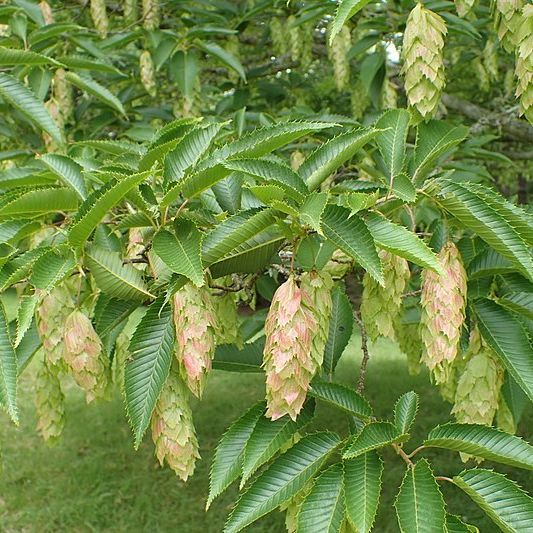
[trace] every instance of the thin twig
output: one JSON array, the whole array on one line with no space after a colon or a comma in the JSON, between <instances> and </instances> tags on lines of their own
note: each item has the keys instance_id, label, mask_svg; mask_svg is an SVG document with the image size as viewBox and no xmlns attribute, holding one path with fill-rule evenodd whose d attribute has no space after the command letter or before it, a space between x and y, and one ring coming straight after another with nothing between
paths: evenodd
<instances>
[{"instance_id":1,"label":"thin twig","mask_svg":"<svg viewBox=\"0 0 533 533\"><path fill-rule=\"evenodd\" d=\"M402 298L410 297L415 296L417 296L421 294L423 292L420 290L417 290L413 291L402 294Z\"/></svg>"},{"instance_id":2,"label":"thin twig","mask_svg":"<svg viewBox=\"0 0 533 533\"><path fill-rule=\"evenodd\" d=\"M366 374L369 358L368 343L368 339L366 330L363 322L359 316L357 312L354 312L354 318L360 329L361 335L361 346L363 357L360 368L360 373L357 385L357 392L361 393L364 391Z\"/></svg>"},{"instance_id":3,"label":"thin twig","mask_svg":"<svg viewBox=\"0 0 533 533\"><path fill-rule=\"evenodd\" d=\"M424 445L421 445L411 452L408 456L410 458L414 457L416 454L426 448L425 447Z\"/></svg>"},{"instance_id":4,"label":"thin twig","mask_svg":"<svg viewBox=\"0 0 533 533\"><path fill-rule=\"evenodd\" d=\"M435 476L435 479L438 481L446 481L451 483L455 483L452 481L454 480L450 478L445 476Z\"/></svg>"},{"instance_id":5,"label":"thin twig","mask_svg":"<svg viewBox=\"0 0 533 533\"><path fill-rule=\"evenodd\" d=\"M413 467L414 465L410 458L405 452L402 448L402 447L397 444L392 443L392 447L396 452L409 466Z\"/></svg>"}]
</instances>

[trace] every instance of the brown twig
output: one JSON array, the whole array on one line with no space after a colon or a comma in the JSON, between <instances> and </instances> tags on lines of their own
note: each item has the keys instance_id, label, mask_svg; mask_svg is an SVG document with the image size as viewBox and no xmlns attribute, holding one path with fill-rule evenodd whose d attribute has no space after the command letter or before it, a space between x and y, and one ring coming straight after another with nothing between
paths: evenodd
<instances>
[{"instance_id":1,"label":"brown twig","mask_svg":"<svg viewBox=\"0 0 533 533\"><path fill-rule=\"evenodd\" d=\"M357 385L357 392L361 393L364 391L366 374L369 358L368 343L368 339L366 330L363 322L359 316L357 312L354 311L354 318L360 329L361 335L361 347L363 355L363 358L361 362L360 371L359 377Z\"/></svg>"},{"instance_id":2,"label":"brown twig","mask_svg":"<svg viewBox=\"0 0 533 533\"><path fill-rule=\"evenodd\" d=\"M435 479L438 481L446 481L451 483L455 483L452 481L454 480L450 478L445 476L435 476Z\"/></svg>"},{"instance_id":3,"label":"brown twig","mask_svg":"<svg viewBox=\"0 0 533 533\"><path fill-rule=\"evenodd\" d=\"M424 445L421 445L411 452L408 456L410 458L414 457L416 454L426 448L425 447Z\"/></svg>"},{"instance_id":4,"label":"brown twig","mask_svg":"<svg viewBox=\"0 0 533 533\"><path fill-rule=\"evenodd\" d=\"M414 467L414 463L411 460L409 454L408 456L402 448L402 447L397 444L392 443L392 447L396 452L410 467Z\"/></svg>"}]
</instances>

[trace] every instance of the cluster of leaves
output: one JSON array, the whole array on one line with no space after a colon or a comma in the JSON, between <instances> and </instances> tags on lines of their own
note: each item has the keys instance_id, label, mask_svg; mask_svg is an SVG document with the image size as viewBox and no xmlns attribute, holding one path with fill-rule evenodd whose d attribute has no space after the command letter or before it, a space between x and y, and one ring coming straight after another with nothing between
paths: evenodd
<instances>
[{"instance_id":1,"label":"cluster of leaves","mask_svg":"<svg viewBox=\"0 0 533 533\"><path fill-rule=\"evenodd\" d=\"M324 89L306 82L322 72L318 65L298 70L301 52L290 73L278 69L286 58L269 59L266 21L290 13L294 30L312 22L315 45L325 43L324 26L333 7L320 1L289 8L270 1L246 3L204 2L209 9L198 9L198 2L179 2L182 17L171 17L158 28L146 27L147 16L127 24L123 11L109 12L109 33L95 31L86 8L76 18L67 10L53 10L57 22L44 21L42 6L23 0L0 7L0 21L10 26L0 39L2 129L0 193L0 403L17 423L17 378L41 346L34 315L45 296L69 279L88 279L87 289L78 295L77 306L87 308L106 355L125 377L125 400L137 447L141 442L170 370L175 338L170 301L185 283L238 294L254 312L239 324L244 345L222 344L215 349L214 369L262 373L264 309L287 274L326 269L335 272L339 252L349 266L334 278L332 315L321 374L331 382L314 380L305 408L296 420L267 421L263 403L252 407L224 434L213 464L209 502L240 476L247 487L229 519L226 531L238 531L279 506L298 500L298 531L370 530L378 506L382 465L377 449L391 445L406 462L407 471L396 505L401 530L470 531L458 518L448 516L430 463L402 450L419 404L414 392L400 397L392 421L375 420L368 402L355 391L332 382L335 367L348 342L354 323L354 311L343 280L365 272L379 284L385 283L379 251L384 250L410 262L412 295L404 304L414 323L419 321L419 274L424 268L443 273L436 254L447 241L457 242L468 277L468 297L464 337L476 326L506 372L504 398L515 424L533 393L532 335L533 331L533 221L529 212L514 205L487 183L490 175L483 161L509 161L486 147L493 137L468 137L468 127L434 119L414 125L409 111L399 108L381 113L383 85L397 74L386 52L386 42L397 43L411 3L383 7L366 2L340 1L329 35L332 40L348 20L368 4L373 14L357 26L361 35L347 55L373 101L363 125L339 113L346 100L333 109L311 110L309 102ZM503 475L476 467L441 481L453 483L470 495L504 531L521 531L533 521L532 500ZM442 447L520 468L533 469L533 449L520 438L483 426L452 424L433 429L422 447ZM288 448L313 416L315 400L331 403L349 415L352 431L346 439L328 432L309 434ZM489 34L482 5L474 21L451 16L449 1L433 6L447 22L449 31L466 40ZM59 97L55 88L63 80L76 89L72 113L58 121L44 103ZM304 88L312 99L279 119L265 113L283 86L287 108ZM237 34L252 62L243 63L226 48ZM120 334L131 329L127 359L117 358ZM155 71L144 68L138 66L141 50L150 52ZM147 95L150 74L157 78L157 98ZM339 451L343 460L322 469L328 458ZM328 56L319 49L317 62L322 65ZM262 38L250 37L260 26ZM94 23L102 25L101 10ZM192 102L203 110L201 119ZM133 252L130 237L137 234Z\"/></svg>"}]
</instances>

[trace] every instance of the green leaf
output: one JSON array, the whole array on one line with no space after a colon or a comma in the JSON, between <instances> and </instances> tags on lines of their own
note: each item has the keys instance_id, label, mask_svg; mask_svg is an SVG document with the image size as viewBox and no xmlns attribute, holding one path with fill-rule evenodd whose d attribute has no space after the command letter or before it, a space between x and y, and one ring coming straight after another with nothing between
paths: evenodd
<instances>
[{"instance_id":1,"label":"green leaf","mask_svg":"<svg viewBox=\"0 0 533 533\"><path fill-rule=\"evenodd\" d=\"M127 193L147 178L149 172L133 174L119 178L115 178L111 179L104 185L89 196L80 207L72 223L68 238L71 245L75 247L82 246L96 227L109 211L118 204Z\"/></svg>"},{"instance_id":2,"label":"green leaf","mask_svg":"<svg viewBox=\"0 0 533 533\"><path fill-rule=\"evenodd\" d=\"M44 154L39 159L57 176L68 186L75 190L82 200L85 200L87 195L85 183L82 174L82 167L72 159L66 156L55 154Z\"/></svg>"},{"instance_id":3,"label":"green leaf","mask_svg":"<svg viewBox=\"0 0 533 533\"><path fill-rule=\"evenodd\" d=\"M199 159L206 153L214 139L220 130L222 124L212 124L205 127L198 127L189 132L181 139L173 150L165 157L164 173L164 177L167 182L180 182L182 179L186 170L196 164ZM176 199L181 189L182 184L179 183L167 192L162 200L161 205L166 206Z\"/></svg>"},{"instance_id":4,"label":"green leaf","mask_svg":"<svg viewBox=\"0 0 533 533\"><path fill-rule=\"evenodd\" d=\"M315 398L326 402L356 417L367 420L372 416L372 409L367 400L354 390L338 383L329 382L314 380L308 394Z\"/></svg>"},{"instance_id":5,"label":"green leaf","mask_svg":"<svg viewBox=\"0 0 533 533\"><path fill-rule=\"evenodd\" d=\"M172 64L171 76L176 82L184 97L189 98L193 96L200 68L198 62L197 56L194 52L178 51L172 57L171 66Z\"/></svg>"},{"instance_id":6,"label":"green leaf","mask_svg":"<svg viewBox=\"0 0 533 533\"><path fill-rule=\"evenodd\" d=\"M75 143L76 146L82 146L89 147L102 152L114 155L133 154L138 155L143 151L143 147L139 144L127 141L119 140L115 140L111 141L107 140L83 140Z\"/></svg>"},{"instance_id":7,"label":"green leaf","mask_svg":"<svg viewBox=\"0 0 533 533\"><path fill-rule=\"evenodd\" d=\"M415 419L418 410L419 400L418 396L415 392L412 391L405 393L398 399L395 405L394 412L394 424L401 433L407 433Z\"/></svg>"},{"instance_id":8,"label":"green leaf","mask_svg":"<svg viewBox=\"0 0 533 533\"><path fill-rule=\"evenodd\" d=\"M50 57L27 50L8 48L0 46L0 64L3 66L26 65L31 65L35 66L40 65L58 65L62 64Z\"/></svg>"},{"instance_id":9,"label":"green leaf","mask_svg":"<svg viewBox=\"0 0 533 533\"><path fill-rule=\"evenodd\" d=\"M62 56L57 59L62 64L66 66L71 70L86 70L94 72L102 72L123 77L126 75L112 65L106 62L79 55L71 55L67 56Z\"/></svg>"},{"instance_id":10,"label":"green leaf","mask_svg":"<svg viewBox=\"0 0 533 533\"><path fill-rule=\"evenodd\" d=\"M76 265L76 260L72 251L65 247L61 246L50 250L37 259L33 266L33 270L30 281L36 288L41 289L46 292L50 291L68 276L72 271Z\"/></svg>"},{"instance_id":11,"label":"green leaf","mask_svg":"<svg viewBox=\"0 0 533 533\"><path fill-rule=\"evenodd\" d=\"M293 436L298 431L308 424L313 417L315 406L314 401L306 401L303 407L295 422L288 416L272 421L264 416L259 417L245 448L242 469L242 479L240 485L241 490L256 471L273 457Z\"/></svg>"},{"instance_id":12,"label":"green leaf","mask_svg":"<svg viewBox=\"0 0 533 533\"><path fill-rule=\"evenodd\" d=\"M322 215L326 207L328 199L328 193L324 192L316 192L316 191L309 194L299 209L299 215L301 223L310 227L318 233L322 235L322 226L321 228Z\"/></svg>"},{"instance_id":13,"label":"green leaf","mask_svg":"<svg viewBox=\"0 0 533 533\"><path fill-rule=\"evenodd\" d=\"M427 123L423 122L418 126L416 143L412 161L411 172L414 184L420 184L435 167L438 159L443 155L455 147L465 139L468 134L469 129L464 126L460 126L454 127L442 121L432 120Z\"/></svg>"},{"instance_id":14,"label":"green leaf","mask_svg":"<svg viewBox=\"0 0 533 533\"><path fill-rule=\"evenodd\" d=\"M285 237L280 232L269 229L260 233L246 241L237 247L223 259L209 266L213 279L233 273L254 273L261 270L274 261L277 252L285 241Z\"/></svg>"},{"instance_id":15,"label":"green leaf","mask_svg":"<svg viewBox=\"0 0 533 533\"><path fill-rule=\"evenodd\" d=\"M446 514L446 529L447 533L479 533L479 529L477 527L466 524L458 517L454 515Z\"/></svg>"},{"instance_id":16,"label":"green leaf","mask_svg":"<svg viewBox=\"0 0 533 533\"><path fill-rule=\"evenodd\" d=\"M123 264L119 253L106 250L93 244L86 252L86 262L95 280L97 287L109 297L124 300L134 300L139 301L148 298L155 298L147 289L142 277L142 273L131 264Z\"/></svg>"},{"instance_id":17,"label":"green leaf","mask_svg":"<svg viewBox=\"0 0 533 533\"><path fill-rule=\"evenodd\" d=\"M222 209L230 214L234 214L241 209L241 205L243 186L243 181L242 177L236 174L231 174L225 178L214 185L211 190L212 190L218 203Z\"/></svg>"},{"instance_id":18,"label":"green leaf","mask_svg":"<svg viewBox=\"0 0 533 533\"><path fill-rule=\"evenodd\" d=\"M96 332L103 339L113 332L120 324L125 322L134 310L138 308L138 301L128 301L111 298L102 292L96 302L94 312L94 320Z\"/></svg>"},{"instance_id":19,"label":"green leaf","mask_svg":"<svg viewBox=\"0 0 533 533\"><path fill-rule=\"evenodd\" d=\"M238 372L243 372L262 373L263 371L261 367L263 358L264 342L264 336L251 343L247 343L241 348L233 344L218 345L216 349L213 361L213 368L219 370Z\"/></svg>"},{"instance_id":20,"label":"green leaf","mask_svg":"<svg viewBox=\"0 0 533 533\"><path fill-rule=\"evenodd\" d=\"M412 467L408 467L395 503L399 525L402 533L444 533L446 516L443 498L428 461L423 458Z\"/></svg>"},{"instance_id":21,"label":"green leaf","mask_svg":"<svg viewBox=\"0 0 533 533\"><path fill-rule=\"evenodd\" d=\"M79 74L69 71L66 75L67 80L75 86L93 96L101 102L125 116L126 114L125 110L121 101L105 87L100 84L87 74Z\"/></svg>"},{"instance_id":22,"label":"green leaf","mask_svg":"<svg viewBox=\"0 0 533 533\"><path fill-rule=\"evenodd\" d=\"M411 115L406 109L391 109L383 114L376 123L376 128L382 129L375 139L388 171L388 177L393 179L402 172L404 165L406 153L406 142Z\"/></svg>"},{"instance_id":23,"label":"green leaf","mask_svg":"<svg viewBox=\"0 0 533 533\"><path fill-rule=\"evenodd\" d=\"M264 402L260 402L252 407L229 427L222 437L216 449L209 476L209 492L206 505L206 510L209 508L213 500L219 495L234 481L240 476L243 460L243 456L245 447L253 431L258 420L264 412L265 408Z\"/></svg>"},{"instance_id":24,"label":"green leaf","mask_svg":"<svg viewBox=\"0 0 533 533\"><path fill-rule=\"evenodd\" d=\"M8 322L3 305L0 301L0 405L4 406L13 422L18 425L17 388L17 360L15 351L10 336Z\"/></svg>"},{"instance_id":25,"label":"green leaf","mask_svg":"<svg viewBox=\"0 0 533 533\"><path fill-rule=\"evenodd\" d=\"M381 490L383 467L383 462L376 451L371 451L352 459L344 460L344 481L347 517L356 532L367 533L371 531L378 509Z\"/></svg>"},{"instance_id":26,"label":"green leaf","mask_svg":"<svg viewBox=\"0 0 533 533\"><path fill-rule=\"evenodd\" d=\"M529 320L533 320L533 293L529 292L515 292L511 293L507 293L498 299L499 304L514 312L522 315Z\"/></svg>"},{"instance_id":27,"label":"green leaf","mask_svg":"<svg viewBox=\"0 0 533 533\"><path fill-rule=\"evenodd\" d=\"M278 507L287 501L303 488L306 483L312 478L322 465L328 456L339 444L340 440L337 435L326 432L319 432L304 437L286 452L277 458L254 482L238 501L227 522L224 529L224 533L237 533L255 521Z\"/></svg>"},{"instance_id":28,"label":"green leaf","mask_svg":"<svg viewBox=\"0 0 533 533\"><path fill-rule=\"evenodd\" d=\"M378 134L378 130L362 128L355 130L346 132L334 137L317 148L302 164L298 170L299 174L308 186L309 190L313 190L319 187L320 184L343 164L350 159L366 144Z\"/></svg>"},{"instance_id":29,"label":"green leaf","mask_svg":"<svg viewBox=\"0 0 533 533\"><path fill-rule=\"evenodd\" d=\"M163 305L163 299L159 298L149 307L133 335L129 347L131 357L127 362L125 368L125 382L124 386L127 412L134 434L135 448L139 447L143 436L150 422L151 416L162 387L169 373L174 350L174 324L172 318L172 311L170 305Z\"/></svg>"},{"instance_id":30,"label":"green leaf","mask_svg":"<svg viewBox=\"0 0 533 533\"><path fill-rule=\"evenodd\" d=\"M304 197L308 194L307 186L300 176L289 167L283 164L269 160L247 159L225 161L224 166L233 171L241 172L258 179L268 184L274 184L280 186L287 195L298 201L302 201Z\"/></svg>"},{"instance_id":31,"label":"green leaf","mask_svg":"<svg viewBox=\"0 0 533 533\"><path fill-rule=\"evenodd\" d=\"M13 106L33 124L50 135L54 141L61 144L63 141L61 132L58 127L41 101L39 101L32 91L15 78L3 72L0 72L0 95L5 102Z\"/></svg>"},{"instance_id":32,"label":"green leaf","mask_svg":"<svg viewBox=\"0 0 533 533\"><path fill-rule=\"evenodd\" d=\"M68 212L77 209L79 196L73 190L64 188L31 189L9 201L0 207L0 219L19 218L32 218L42 216L49 213Z\"/></svg>"},{"instance_id":33,"label":"green leaf","mask_svg":"<svg viewBox=\"0 0 533 533\"><path fill-rule=\"evenodd\" d=\"M332 300L332 307L329 325L328 337L325 348L322 368L324 373L331 378L337 364L351 337L354 322L353 315L353 310L350 301L341 285L337 284L333 289L331 294Z\"/></svg>"},{"instance_id":34,"label":"green leaf","mask_svg":"<svg viewBox=\"0 0 533 533\"><path fill-rule=\"evenodd\" d=\"M339 206L329 205L325 209L322 218L322 229L324 234L330 241L347 254L354 259L378 282L383 285L384 281L382 272L381 263L377 253L373 237L362 219L356 215L350 216L350 210Z\"/></svg>"},{"instance_id":35,"label":"green leaf","mask_svg":"<svg viewBox=\"0 0 533 533\"><path fill-rule=\"evenodd\" d=\"M533 402L533 360L531 356L532 348L529 338L520 321L509 311L489 299L482 299L475 302L474 306L481 334L484 339L499 358L509 373Z\"/></svg>"},{"instance_id":36,"label":"green leaf","mask_svg":"<svg viewBox=\"0 0 533 533\"><path fill-rule=\"evenodd\" d=\"M302 122L283 122L266 127L257 129L223 146L215 151L205 159L199 162L194 173L182 182L183 186L182 191L187 198L191 198L206 190L229 174L230 170L224 166L224 162L230 159L257 158L267 154L307 134L333 126L335 124L316 122Z\"/></svg>"},{"instance_id":37,"label":"green leaf","mask_svg":"<svg viewBox=\"0 0 533 533\"><path fill-rule=\"evenodd\" d=\"M335 37L341 30L344 24L368 4L372 0L340 0L338 6L335 16L331 25L329 37L329 43L331 44Z\"/></svg>"},{"instance_id":38,"label":"green leaf","mask_svg":"<svg viewBox=\"0 0 533 533\"><path fill-rule=\"evenodd\" d=\"M529 249L520 235L511 224L504 211L496 211L479 196L474 193L462 183L444 179L433 180L428 188L428 192L436 197L437 202L466 228L473 231L495 250L513 262L522 274L529 279L533 281L533 261Z\"/></svg>"},{"instance_id":39,"label":"green leaf","mask_svg":"<svg viewBox=\"0 0 533 533\"><path fill-rule=\"evenodd\" d=\"M345 513L345 506L342 464L338 463L331 466L320 475L315 481L311 490L301 505L298 515L298 522L297 531L300 533L335 533L339 532Z\"/></svg>"},{"instance_id":40,"label":"green leaf","mask_svg":"<svg viewBox=\"0 0 533 533\"><path fill-rule=\"evenodd\" d=\"M417 192L410 178L406 173L403 172L396 175L393 179L391 185L391 192L398 198L408 203L414 202L417 196Z\"/></svg>"},{"instance_id":41,"label":"green leaf","mask_svg":"<svg viewBox=\"0 0 533 533\"><path fill-rule=\"evenodd\" d=\"M394 254L404 258L424 268L428 268L438 272L442 272L442 268L436 257L435 253L416 234L376 213L368 213L366 220L367 225L377 245Z\"/></svg>"},{"instance_id":42,"label":"green leaf","mask_svg":"<svg viewBox=\"0 0 533 533\"><path fill-rule=\"evenodd\" d=\"M395 425L389 422L381 422L377 421L370 423L363 427L360 433L354 436L343 454L343 459L351 459L373 450L396 443L405 441L408 436L399 432Z\"/></svg>"},{"instance_id":43,"label":"green leaf","mask_svg":"<svg viewBox=\"0 0 533 533\"><path fill-rule=\"evenodd\" d=\"M39 247L32 250L27 251L14 258L4 265L0 271L0 292L4 291L5 289L27 277L37 259L47 252L51 248L45 247Z\"/></svg>"},{"instance_id":44,"label":"green leaf","mask_svg":"<svg viewBox=\"0 0 533 533\"><path fill-rule=\"evenodd\" d=\"M20 344L24 336L31 326L34 318L36 308L40 301L40 296L34 294L30 296L25 295L20 298L20 303L17 312L17 323L16 336L14 344L14 348L17 348Z\"/></svg>"},{"instance_id":45,"label":"green leaf","mask_svg":"<svg viewBox=\"0 0 533 533\"><path fill-rule=\"evenodd\" d=\"M514 482L508 479L502 474L487 470L478 468L464 471L453 478L454 483L460 488L482 509L501 530L507 533L521 533L530 530L533 523L533 499L527 494Z\"/></svg>"},{"instance_id":46,"label":"green leaf","mask_svg":"<svg viewBox=\"0 0 533 533\"><path fill-rule=\"evenodd\" d=\"M202 244L202 258L204 265L208 266L222 259L244 243L270 226L276 221L272 209L254 208L239 213L228 218L213 229L207 234Z\"/></svg>"},{"instance_id":47,"label":"green leaf","mask_svg":"<svg viewBox=\"0 0 533 533\"><path fill-rule=\"evenodd\" d=\"M533 446L516 436L508 434L495 428L474 424L461 424L449 423L437 427L431 430L423 446L444 448L461 452L518 468L533 470Z\"/></svg>"},{"instance_id":48,"label":"green leaf","mask_svg":"<svg viewBox=\"0 0 533 533\"><path fill-rule=\"evenodd\" d=\"M225 65L236 72L240 76L243 81L246 81L246 74L242 65L238 58L217 44L212 42L199 42L199 47L205 51L205 52L214 56L218 59Z\"/></svg>"},{"instance_id":49,"label":"green leaf","mask_svg":"<svg viewBox=\"0 0 533 533\"><path fill-rule=\"evenodd\" d=\"M491 248L489 247L476 255L470 262L467 269L469 280L478 279L485 277L491 277L498 274L508 273L517 271L513 263Z\"/></svg>"},{"instance_id":50,"label":"green leaf","mask_svg":"<svg viewBox=\"0 0 533 533\"><path fill-rule=\"evenodd\" d=\"M153 242L153 248L155 252L173 272L185 276L193 282L196 286L200 287L205 284L201 259L201 250L202 234L191 221L182 218L175 221L174 228L174 233L164 230L159 231L154 237Z\"/></svg>"}]
</instances>

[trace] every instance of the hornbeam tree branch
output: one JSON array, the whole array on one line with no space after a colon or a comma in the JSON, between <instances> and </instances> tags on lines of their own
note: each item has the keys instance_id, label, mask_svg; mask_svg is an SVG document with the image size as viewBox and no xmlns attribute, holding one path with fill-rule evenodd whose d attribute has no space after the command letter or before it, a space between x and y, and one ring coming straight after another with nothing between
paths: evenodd
<instances>
[{"instance_id":1,"label":"hornbeam tree branch","mask_svg":"<svg viewBox=\"0 0 533 533\"><path fill-rule=\"evenodd\" d=\"M500 128L503 133L509 138L514 140L533 143L533 128L529 123L524 120L516 119L507 112L492 112L470 102L449 94L442 94L442 102L447 108L483 125Z\"/></svg>"}]
</instances>

